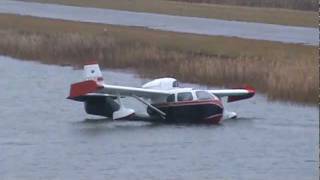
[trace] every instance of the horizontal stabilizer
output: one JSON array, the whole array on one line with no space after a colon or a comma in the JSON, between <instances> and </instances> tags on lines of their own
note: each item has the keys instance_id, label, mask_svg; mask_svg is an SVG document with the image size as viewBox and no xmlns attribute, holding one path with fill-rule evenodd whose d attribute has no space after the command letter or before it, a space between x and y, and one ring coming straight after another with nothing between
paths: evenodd
<instances>
[{"instance_id":1,"label":"horizontal stabilizer","mask_svg":"<svg viewBox=\"0 0 320 180\"><path fill-rule=\"evenodd\" d=\"M97 91L102 88L104 87L96 83L96 81L92 80L86 80L88 81L84 81L72 84L70 90L69 96L66 98L76 100L78 100L76 99L87 94L88 93L92 93Z\"/></svg>"}]
</instances>

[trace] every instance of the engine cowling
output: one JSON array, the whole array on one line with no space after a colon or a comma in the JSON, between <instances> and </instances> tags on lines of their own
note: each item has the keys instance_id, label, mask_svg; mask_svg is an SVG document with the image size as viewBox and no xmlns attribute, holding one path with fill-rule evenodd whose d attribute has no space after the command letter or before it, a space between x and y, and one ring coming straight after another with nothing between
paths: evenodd
<instances>
[{"instance_id":1,"label":"engine cowling","mask_svg":"<svg viewBox=\"0 0 320 180\"><path fill-rule=\"evenodd\" d=\"M179 84L177 80L173 78L158 78L160 79L156 79L144 84L142 87L142 88L149 89L166 90L169 90L174 88L179 87Z\"/></svg>"}]
</instances>

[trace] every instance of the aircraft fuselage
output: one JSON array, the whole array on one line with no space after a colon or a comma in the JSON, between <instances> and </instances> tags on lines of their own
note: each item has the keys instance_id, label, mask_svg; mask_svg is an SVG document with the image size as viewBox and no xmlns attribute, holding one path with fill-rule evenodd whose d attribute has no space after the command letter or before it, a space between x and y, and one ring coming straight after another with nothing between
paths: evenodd
<instances>
[{"instance_id":1,"label":"aircraft fuselage","mask_svg":"<svg viewBox=\"0 0 320 180\"><path fill-rule=\"evenodd\" d=\"M215 124L220 122L223 116L223 105L221 101L219 100L214 99L210 100L196 100L190 101L176 102L157 104L153 105L162 111L167 114L166 115L165 121L170 122L180 122L203 123L213 123ZM153 109L147 108L147 112L152 116L157 115L151 110Z\"/></svg>"}]
</instances>

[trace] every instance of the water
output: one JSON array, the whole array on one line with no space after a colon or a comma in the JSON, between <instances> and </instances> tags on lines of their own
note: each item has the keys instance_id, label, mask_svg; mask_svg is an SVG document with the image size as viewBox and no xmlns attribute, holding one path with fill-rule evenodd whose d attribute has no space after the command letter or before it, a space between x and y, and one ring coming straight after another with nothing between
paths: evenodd
<instances>
[{"instance_id":1,"label":"water","mask_svg":"<svg viewBox=\"0 0 320 180\"><path fill-rule=\"evenodd\" d=\"M5 13L25 15L48 18L70 20L77 21L129 26L148 27L148 28L168 31L189 33L220 36L237 37L251 39L275 41L289 43L298 43L310 45L318 45L318 28L312 28L289 26L247 22L231 21L203 18L167 15L152 13L133 12L107 9L92 8L60 5L25 2L2 0L0 2L0 12Z\"/></svg>"},{"instance_id":2,"label":"water","mask_svg":"<svg viewBox=\"0 0 320 180\"><path fill-rule=\"evenodd\" d=\"M0 56L0 153L0 179L6 180L17 179L28 179L32 180L43 179L133 179L238 179L303 179L308 180L317 179L319 174L318 147L318 111L316 107L307 107L282 103L268 102L265 97L259 94L252 99L236 103L225 104L227 109L238 113L240 119L234 120L226 120L220 125L176 125L156 124L145 122L114 121L86 115L82 104L65 99L69 92L70 83L82 80L82 70L74 70L70 67L62 67L50 65L44 65L33 62L15 60L11 58ZM106 83L139 86L147 79L141 79L132 73L108 70L103 72ZM142 105L127 99L127 105L133 105L141 113L145 112Z\"/></svg>"}]
</instances>

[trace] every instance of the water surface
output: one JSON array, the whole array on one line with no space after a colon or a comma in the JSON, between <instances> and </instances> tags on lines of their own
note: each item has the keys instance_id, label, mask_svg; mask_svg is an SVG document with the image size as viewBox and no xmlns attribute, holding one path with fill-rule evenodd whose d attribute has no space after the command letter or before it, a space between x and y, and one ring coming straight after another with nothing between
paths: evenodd
<instances>
[{"instance_id":1,"label":"water surface","mask_svg":"<svg viewBox=\"0 0 320 180\"><path fill-rule=\"evenodd\" d=\"M62 67L50 65L44 65L33 62L22 61L0 56L0 121L0 178L5 180L18 179L140 179L264 179L301 179L310 180L318 178L319 163L318 158L318 111L316 107L308 107L267 101L265 97L259 94L252 99L236 103L225 104L227 109L238 113L240 119L234 120L226 120L220 125L188 125L178 124L174 125L157 124L146 122L114 121L86 115L82 104L65 99L69 92L70 83L82 80L82 70L75 70L70 67ZM138 86L147 81L138 77L133 73L110 70L105 70L103 74L106 82L112 84ZM133 106L140 113L144 113L144 106L129 99L125 103ZM188 84L195 87L199 85Z\"/></svg>"}]
</instances>

